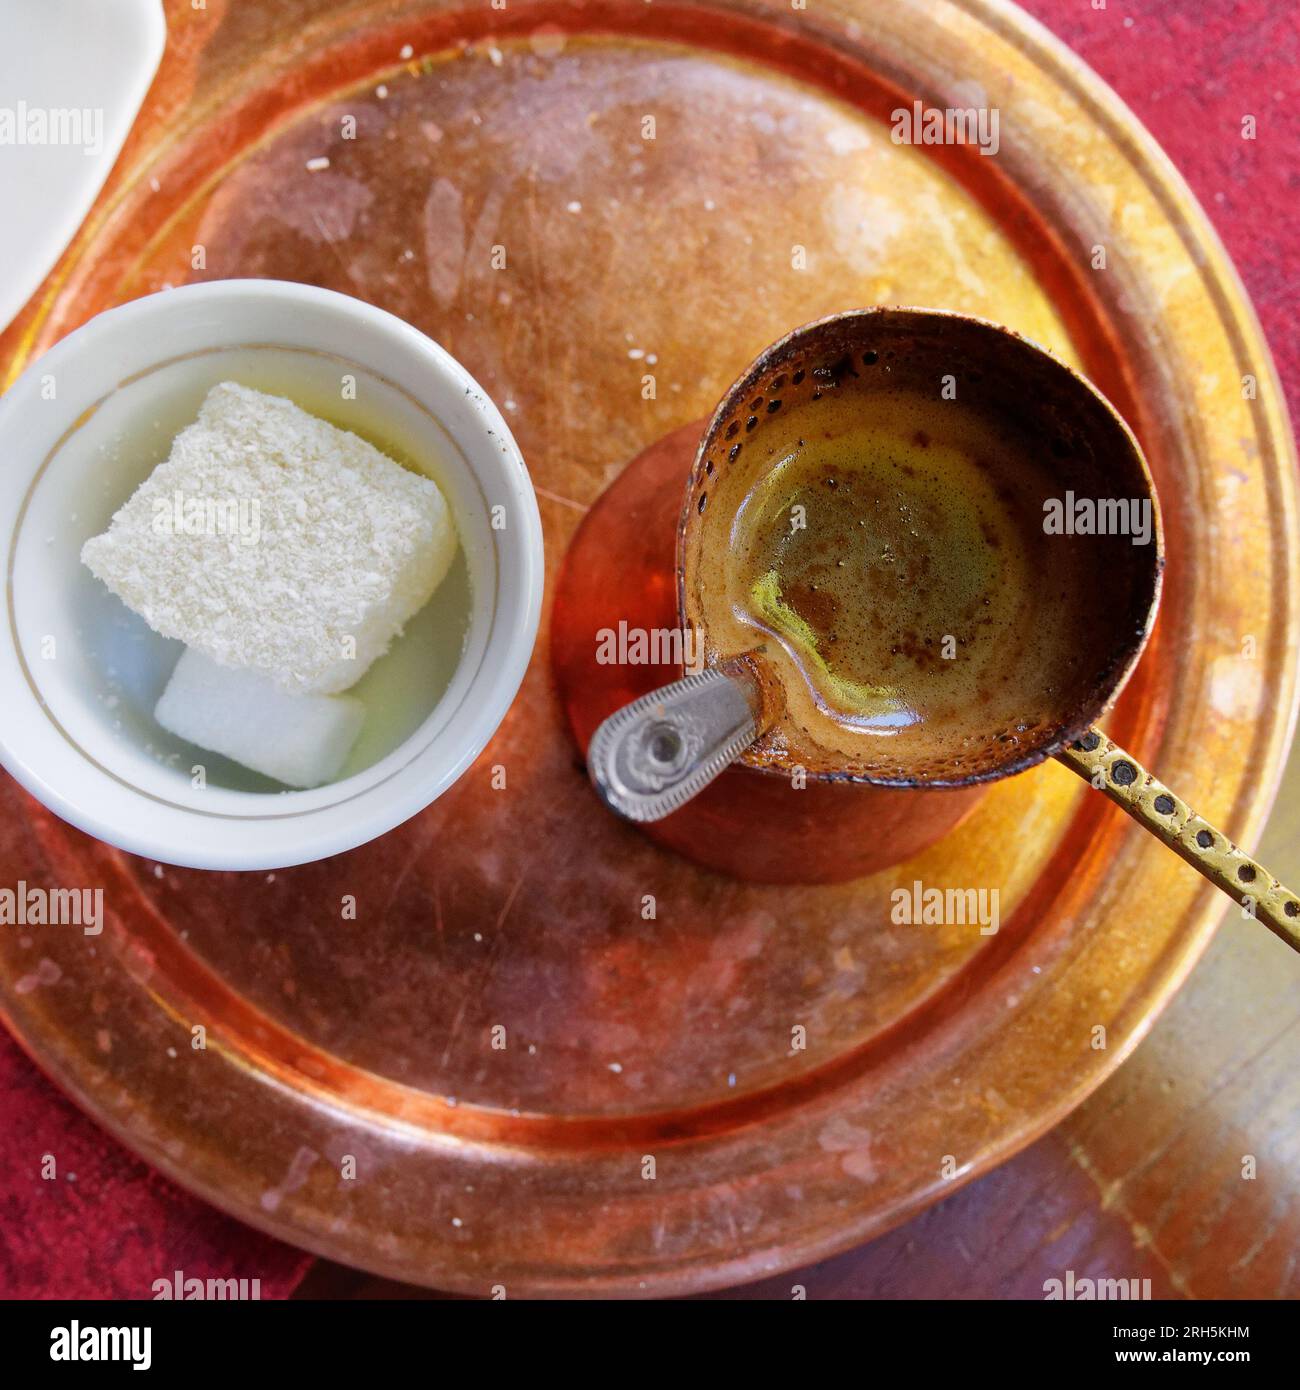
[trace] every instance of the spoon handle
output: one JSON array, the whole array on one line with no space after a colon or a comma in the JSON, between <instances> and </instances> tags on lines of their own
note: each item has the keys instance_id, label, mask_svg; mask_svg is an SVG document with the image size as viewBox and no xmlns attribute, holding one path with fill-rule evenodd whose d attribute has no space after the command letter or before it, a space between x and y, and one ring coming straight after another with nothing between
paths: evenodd
<instances>
[{"instance_id":1,"label":"spoon handle","mask_svg":"<svg viewBox=\"0 0 1300 1390\"><path fill-rule=\"evenodd\" d=\"M1247 914L1258 918L1292 948L1300 952L1300 899L1257 862L1244 855L1232 842L1161 783L1131 755L1094 728L1056 753L1058 759L1103 793L1244 908Z\"/></svg>"},{"instance_id":2,"label":"spoon handle","mask_svg":"<svg viewBox=\"0 0 1300 1390\"><path fill-rule=\"evenodd\" d=\"M671 813L707 786L759 736L758 697L753 681L740 672L731 674L720 668L710 668L648 693L608 717L597 729L590 742L587 761L592 782L607 805L617 813L636 822L657 821Z\"/></svg>"}]
</instances>

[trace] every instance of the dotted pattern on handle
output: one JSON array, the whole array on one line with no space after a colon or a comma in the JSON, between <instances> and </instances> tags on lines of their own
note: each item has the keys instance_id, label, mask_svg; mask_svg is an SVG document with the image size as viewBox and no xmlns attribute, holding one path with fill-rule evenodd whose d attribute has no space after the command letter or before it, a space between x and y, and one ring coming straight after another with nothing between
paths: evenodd
<instances>
[{"instance_id":1,"label":"dotted pattern on handle","mask_svg":"<svg viewBox=\"0 0 1300 1390\"><path fill-rule=\"evenodd\" d=\"M1095 729L1059 751L1057 758L1111 799L1148 830L1296 950L1300 952L1300 898L1248 856L1147 771L1130 754Z\"/></svg>"}]
</instances>

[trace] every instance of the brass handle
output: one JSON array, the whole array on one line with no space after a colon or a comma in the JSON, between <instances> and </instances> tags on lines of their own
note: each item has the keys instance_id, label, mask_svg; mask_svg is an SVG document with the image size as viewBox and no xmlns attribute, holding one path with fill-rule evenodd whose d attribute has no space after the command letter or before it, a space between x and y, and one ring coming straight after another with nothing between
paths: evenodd
<instances>
[{"instance_id":1,"label":"brass handle","mask_svg":"<svg viewBox=\"0 0 1300 1390\"><path fill-rule=\"evenodd\" d=\"M1143 768L1137 760L1095 728L1057 752L1057 758L1126 811L1144 827L1267 926L1292 948L1300 952L1300 899Z\"/></svg>"}]
</instances>

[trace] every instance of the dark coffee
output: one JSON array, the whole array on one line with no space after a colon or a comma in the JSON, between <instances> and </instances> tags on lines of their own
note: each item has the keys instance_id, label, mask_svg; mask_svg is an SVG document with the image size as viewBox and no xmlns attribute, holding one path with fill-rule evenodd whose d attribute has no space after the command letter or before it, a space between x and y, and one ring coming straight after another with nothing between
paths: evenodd
<instances>
[{"instance_id":1,"label":"dark coffee","mask_svg":"<svg viewBox=\"0 0 1300 1390\"><path fill-rule=\"evenodd\" d=\"M1069 483L1088 489L1090 474L1061 464L1062 442L1024 417L991 415L978 389L944 394L942 373L934 374L932 391L876 360L807 379L802 392L790 380L749 400L709 477L688 575L688 611L704 630L710 660L755 652L784 709L752 759L901 781L956 781L1044 742L1067 722L1081 687L1105 669L1104 641L1113 637L1117 616L1110 612L1101 635L1092 616L1098 603L1127 609L1133 564L1129 536L1064 534L1044 522Z\"/></svg>"}]
</instances>

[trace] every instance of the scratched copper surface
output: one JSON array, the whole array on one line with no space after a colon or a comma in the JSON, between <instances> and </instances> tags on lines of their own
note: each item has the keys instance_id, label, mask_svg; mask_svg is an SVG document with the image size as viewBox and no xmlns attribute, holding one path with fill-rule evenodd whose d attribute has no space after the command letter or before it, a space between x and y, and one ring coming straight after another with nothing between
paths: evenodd
<instances>
[{"instance_id":1,"label":"scratched copper surface","mask_svg":"<svg viewBox=\"0 0 1300 1390\"><path fill-rule=\"evenodd\" d=\"M0 942L0 1005L43 1065L128 1142L216 1202L299 1243L396 1276L461 1289L672 1291L730 1282L838 1248L898 1220L951 1185L1016 1149L1078 1100L1118 1062L1195 959L1220 908L1189 871L1050 766L993 789L969 821L919 859L858 883L818 889L752 886L699 870L607 817L590 793L558 709L546 658L549 614L521 695L494 742L454 791L407 825L353 854L268 877L163 870L72 833L5 782L0 862L7 877L104 884L111 923L99 943L6 934ZM745 361L791 326L837 308L882 301L936 304L998 319L1058 349L1096 378L1140 433L1165 501L1170 567L1161 624L1109 729L1247 844L1269 801L1292 704L1295 595L1293 460L1259 333L1195 207L1096 83L999 4L824 5L813 18L755 0L705 6L527 5L461 14L435 4L298 4L171 4L169 49L140 127L88 226L0 348L10 371L102 306L186 279L250 274L304 280L360 295L400 314L460 357L508 415L540 490L550 579L581 516L631 456L668 430L706 415ZM880 119L902 95L953 93L958 70L1005 111L1002 155L896 146ZM917 881L1000 890L1002 931L893 923L890 890ZM1103 235L1112 242L1111 275L1090 273L1088 249ZM1247 367L1266 384L1256 403L1235 388ZM193 1022L209 1029L205 1053L189 1047Z\"/></svg>"},{"instance_id":2,"label":"scratched copper surface","mask_svg":"<svg viewBox=\"0 0 1300 1390\"><path fill-rule=\"evenodd\" d=\"M508 44L399 71L316 106L229 170L182 237L165 236L130 279L133 293L173 280L246 274L307 281L372 299L427 332L463 361L505 410L540 489L550 576L584 510L633 453L667 429L707 412L755 348L796 322L846 304L895 297L1015 316L1016 326L1071 350L1059 314L990 218L942 172L847 109L771 74L678 47L581 39ZM257 913L170 870L165 878L191 899L187 940L243 997L323 1049L377 1074L467 1101L555 1113L660 1110L761 1089L867 1042L931 996L987 943L966 927L921 934L889 923L893 886L947 872L931 857L848 890L774 892L700 874L608 818L588 791L552 696L545 621L531 675L510 719L473 775L413 824L362 853L283 875L260 889ZM1048 857L1076 799L1073 788L1042 778L1030 801L1045 833L990 860L988 817L963 836L1010 915ZM903 210L943 224L957 259L937 258L925 240L901 234ZM363 919L351 928L330 909L363 884ZM689 280L709 287L687 316L669 287ZM785 191L753 218L755 175ZM812 246L814 274L791 270L791 246ZM500 1022L515 1044L494 1052L483 1039ZM791 1057L790 1028L807 1028L809 1048ZM205 248L202 274L187 272L190 243ZM492 790L489 767L506 766L506 792ZM699 341L697 315L727 327ZM656 897L656 919L641 919L642 895ZM641 400L645 373L656 377L656 399ZM644 113L655 115L655 140L642 138ZM295 925L268 937L267 917Z\"/></svg>"}]
</instances>

